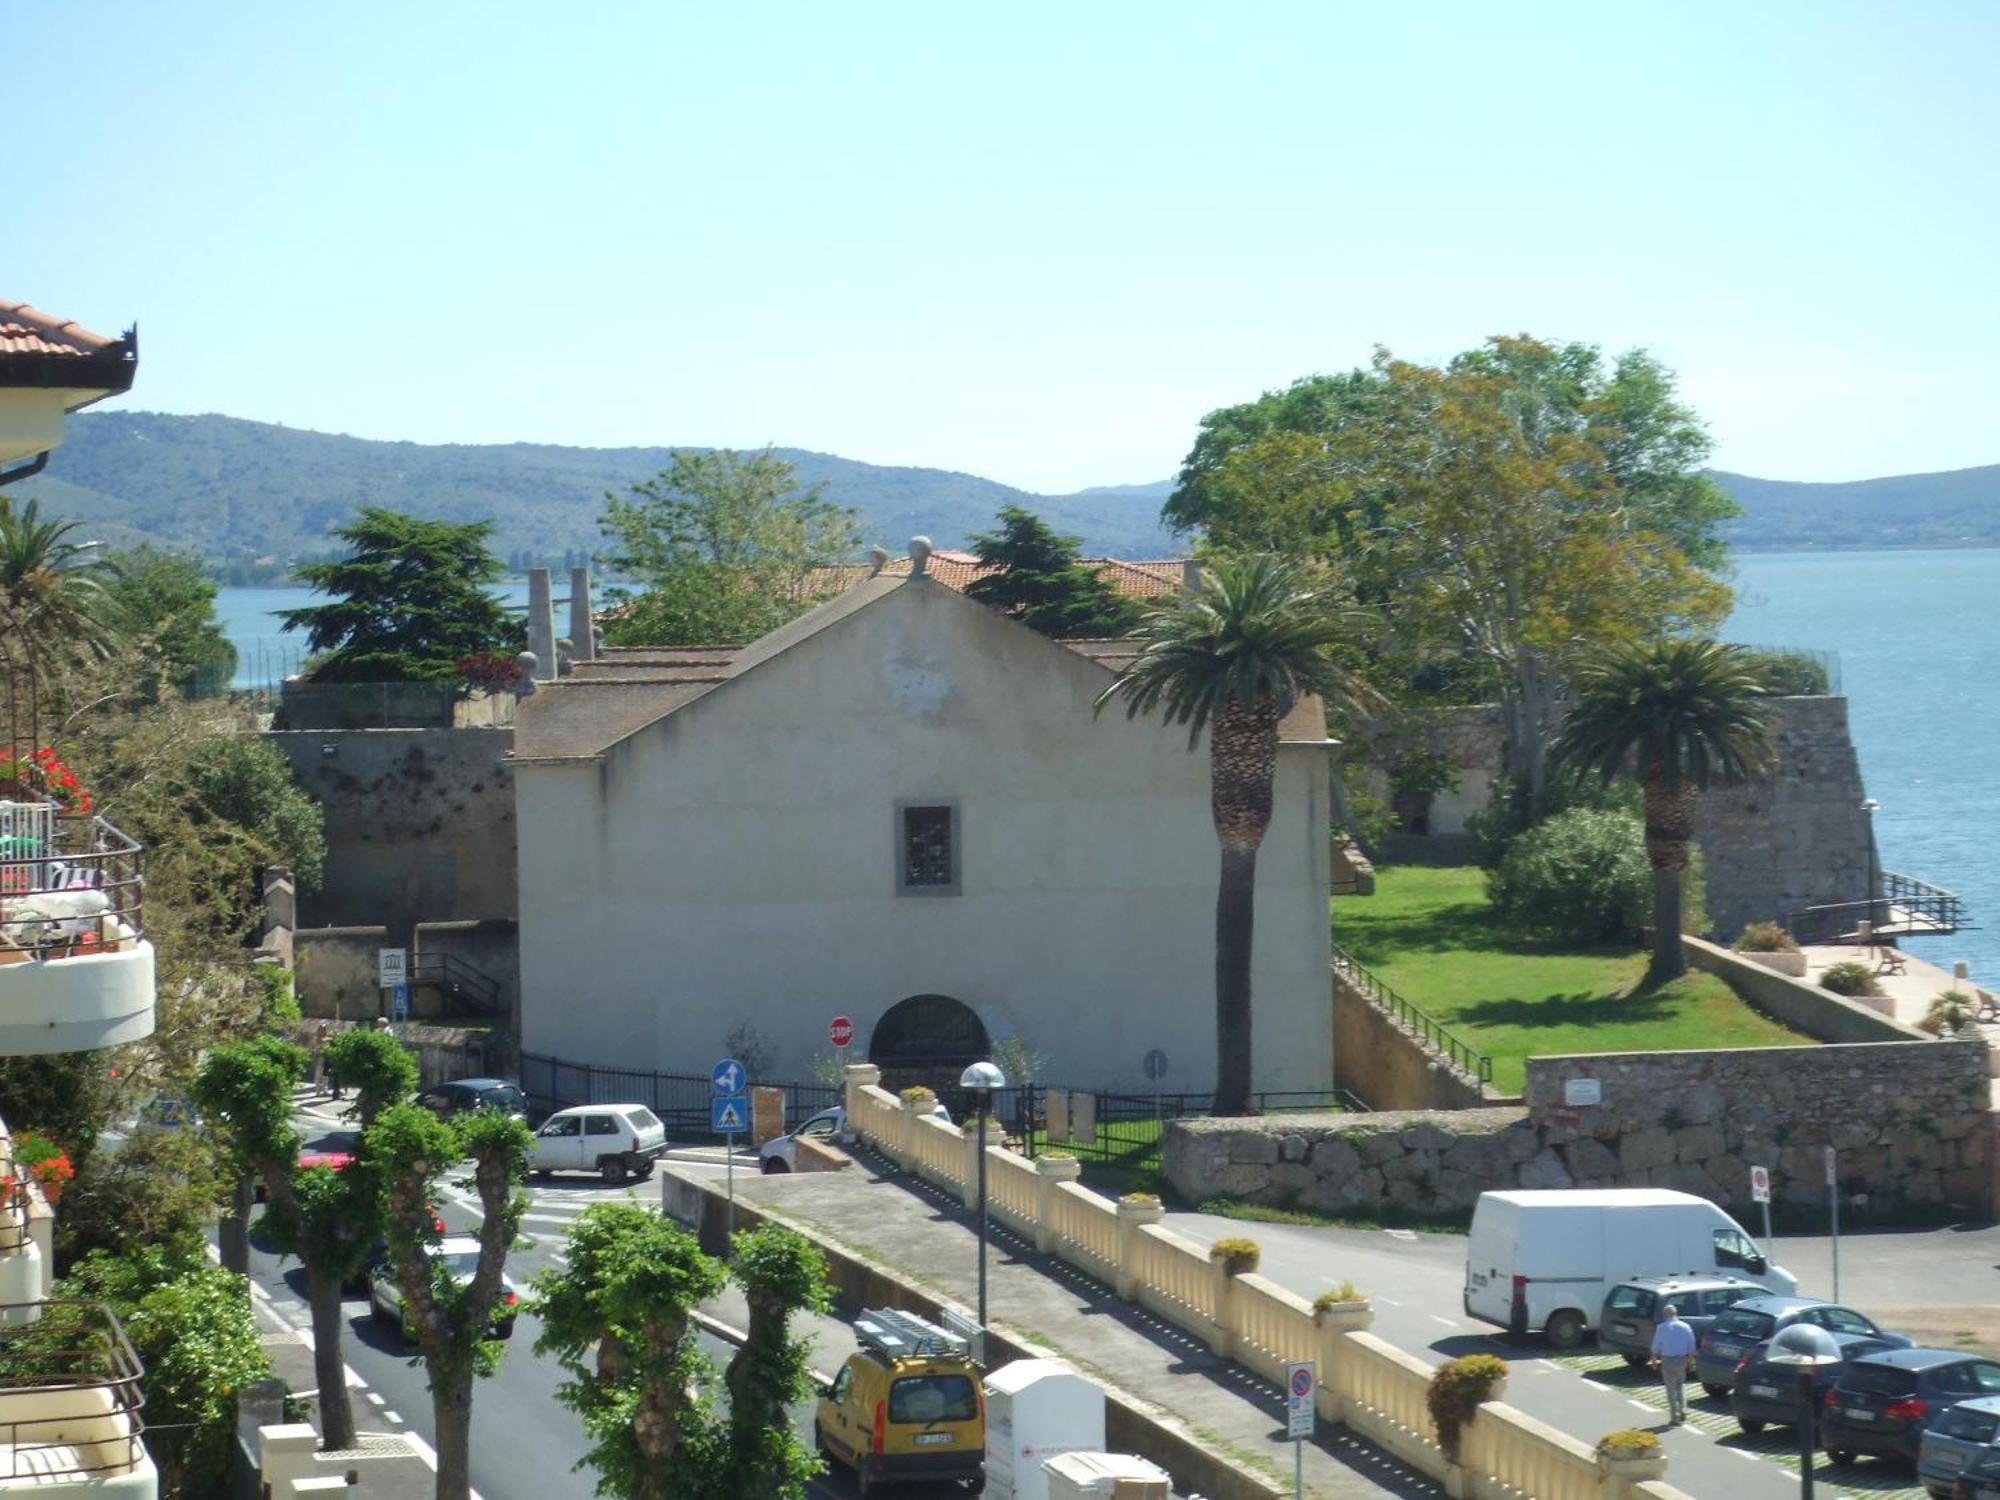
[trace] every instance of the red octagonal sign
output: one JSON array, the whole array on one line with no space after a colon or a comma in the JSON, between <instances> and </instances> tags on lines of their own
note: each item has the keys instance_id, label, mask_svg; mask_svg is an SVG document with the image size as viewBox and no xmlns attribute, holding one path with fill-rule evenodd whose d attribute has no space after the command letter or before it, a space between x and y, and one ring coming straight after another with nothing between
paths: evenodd
<instances>
[{"instance_id":1,"label":"red octagonal sign","mask_svg":"<svg viewBox=\"0 0 2000 1500\"><path fill-rule=\"evenodd\" d=\"M853 1021L845 1016L836 1016L830 1023L828 1033L830 1044L836 1048L845 1048L852 1042L854 1031Z\"/></svg>"}]
</instances>

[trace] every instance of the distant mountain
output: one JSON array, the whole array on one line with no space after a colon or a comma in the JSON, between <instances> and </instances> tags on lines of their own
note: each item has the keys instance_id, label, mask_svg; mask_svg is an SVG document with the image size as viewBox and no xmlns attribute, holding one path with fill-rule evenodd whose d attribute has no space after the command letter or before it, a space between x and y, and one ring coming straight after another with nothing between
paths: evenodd
<instances>
[{"instance_id":1,"label":"distant mountain","mask_svg":"<svg viewBox=\"0 0 2000 1500\"><path fill-rule=\"evenodd\" d=\"M1812 483L1762 479L1717 471L1713 476L1747 513L1726 527L1725 534L1738 547L1769 549L1974 546L2000 544L2000 465L1960 470L1836 483Z\"/></svg>"},{"instance_id":2,"label":"distant mountain","mask_svg":"<svg viewBox=\"0 0 2000 1500\"><path fill-rule=\"evenodd\" d=\"M497 551L549 557L602 545L596 523L607 491L620 492L667 466L667 448L588 449L547 445L434 445L368 440L224 417L116 411L79 413L44 475L20 487L50 510L85 520L105 541L122 546L144 540L196 550L219 562L271 555L292 559L330 550L329 532L364 504L378 504L444 520L494 519ZM927 534L938 547L962 547L972 533L990 529L999 506L1012 502L1033 509L1061 531L1082 535L1087 553L1160 558L1181 551L1158 520L1163 484L1070 495L1037 495L972 475L932 469L878 466L805 450L778 449L805 482L826 481L829 498L858 509L865 538L900 554L911 535Z\"/></svg>"}]
</instances>

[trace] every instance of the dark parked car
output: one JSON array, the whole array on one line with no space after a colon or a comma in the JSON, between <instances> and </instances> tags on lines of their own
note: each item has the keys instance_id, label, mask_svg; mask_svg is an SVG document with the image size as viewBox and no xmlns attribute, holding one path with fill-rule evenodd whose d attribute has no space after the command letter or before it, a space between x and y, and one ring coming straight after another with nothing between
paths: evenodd
<instances>
[{"instance_id":1,"label":"dark parked car","mask_svg":"<svg viewBox=\"0 0 2000 1500\"><path fill-rule=\"evenodd\" d=\"M415 1102L431 1110L445 1120L489 1106L526 1119L530 1112L526 1096L517 1084L496 1078L473 1078L438 1084L422 1089L415 1097Z\"/></svg>"},{"instance_id":2,"label":"dark parked car","mask_svg":"<svg viewBox=\"0 0 2000 1500\"><path fill-rule=\"evenodd\" d=\"M1977 1397L1946 1410L1922 1436L1918 1460L1918 1476L1934 1500L1952 1500L1962 1476L1978 1473L1991 1460L2000 1459L2000 1397Z\"/></svg>"},{"instance_id":3,"label":"dark parked car","mask_svg":"<svg viewBox=\"0 0 2000 1500\"><path fill-rule=\"evenodd\" d=\"M1740 1429L1753 1435L1768 1425L1795 1427L1801 1416L1802 1399L1797 1369L1765 1362L1769 1343L1758 1343L1739 1364L1730 1400ZM1827 1390L1836 1382L1847 1360L1886 1351L1894 1346L1875 1336L1840 1333L1831 1335L1843 1356L1839 1363L1818 1367L1813 1372L1815 1409L1823 1402Z\"/></svg>"},{"instance_id":4,"label":"dark parked car","mask_svg":"<svg viewBox=\"0 0 2000 1500\"><path fill-rule=\"evenodd\" d=\"M1895 1348L1908 1348L1915 1342L1905 1335L1884 1333L1871 1319L1853 1309L1815 1299L1763 1295L1737 1304L1716 1319L1701 1341L1694 1375L1710 1396L1726 1396L1735 1386L1737 1366L1754 1346L1771 1338L1779 1330L1797 1322L1810 1323L1834 1334L1847 1333L1876 1337Z\"/></svg>"},{"instance_id":5,"label":"dark parked car","mask_svg":"<svg viewBox=\"0 0 2000 1500\"><path fill-rule=\"evenodd\" d=\"M1837 1464L1853 1463L1860 1455L1883 1455L1915 1463L1924 1433L1949 1408L1977 1396L2000 1395L2000 1362L1956 1351L1906 1347L1852 1360L1823 1400L1820 1428L1821 1445Z\"/></svg>"},{"instance_id":6,"label":"dark parked car","mask_svg":"<svg viewBox=\"0 0 2000 1500\"><path fill-rule=\"evenodd\" d=\"M1663 1307L1673 1304L1681 1318L1699 1335L1705 1332L1716 1317L1738 1302L1768 1294L1762 1285L1726 1276L1690 1276L1640 1277L1614 1286L1602 1306L1599 1323L1599 1347L1607 1352L1619 1352L1628 1364L1637 1367L1649 1363L1652 1337Z\"/></svg>"},{"instance_id":7,"label":"dark parked car","mask_svg":"<svg viewBox=\"0 0 2000 1500\"><path fill-rule=\"evenodd\" d=\"M1986 1455L1972 1460L1959 1476L1953 1492L1954 1500L2000 1500L2000 1449L1989 1449Z\"/></svg>"}]
</instances>

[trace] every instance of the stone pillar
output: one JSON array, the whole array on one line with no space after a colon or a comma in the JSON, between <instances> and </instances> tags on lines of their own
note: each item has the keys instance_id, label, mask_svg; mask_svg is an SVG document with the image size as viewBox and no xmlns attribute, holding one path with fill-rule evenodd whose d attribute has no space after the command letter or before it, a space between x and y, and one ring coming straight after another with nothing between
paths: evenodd
<instances>
[{"instance_id":1,"label":"stone pillar","mask_svg":"<svg viewBox=\"0 0 2000 1500\"><path fill-rule=\"evenodd\" d=\"M1034 1166L1037 1175L1035 1221L1035 1240L1037 1250L1043 1254L1058 1254L1059 1238L1055 1229L1055 1208L1058 1186L1062 1183L1075 1181L1080 1177L1081 1163L1073 1158L1042 1158L1035 1159Z\"/></svg>"},{"instance_id":2,"label":"stone pillar","mask_svg":"<svg viewBox=\"0 0 2000 1500\"><path fill-rule=\"evenodd\" d=\"M1116 1204L1118 1245L1118 1261L1114 1284L1116 1293L1122 1300L1135 1301L1138 1293L1137 1250L1140 1229L1147 1225L1159 1223L1163 1217L1163 1207L1157 1199L1145 1200L1120 1199ZM1073 1161L1065 1164L1073 1169L1070 1175L1075 1176L1081 1165Z\"/></svg>"},{"instance_id":3,"label":"stone pillar","mask_svg":"<svg viewBox=\"0 0 2000 1500\"><path fill-rule=\"evenodd\" d=\"M1349 1347L1346 1334L1367 1330L1373 1323L1372 1305L1364 1300L1316 1308L1314 1315L1318 1338L1319 1385L1316 1394L1317 1411L1324 1420L1338 1422L1345 1421L1346 1403L1341 1389Z\"/></svg>"},{"instance_id":4,"label":"stone pillar","mask_svg":"<svg viewBox=\"0 0 2000 1500\"><path fill-rule=\"evenodd\" d=\"M1235 1331L1238 1321L1235 1309L1235 1277L1225 1267L1225 1261L1211 1258L1210 1272L1213 1279L1214 1331L1208 1340L1211 1351L1220 1358L1233 1360L1235 1353Z\"/></svg>"},{"instance_id":5,"label":"stone pillar","mask_svg":"<svg viewBox=\"0 0 2000 1500\"><path fill-rule=\"evenodd\" d=\"M590 571L586 566L571 569L569 603L569 638L572 643L572 656L575 661L590 661L596 659L595 632L591 593Z\"/></svg>"},{"instance_id":6,"label":"stone pillar","mask_svg":"<svg viewBox=\"0 0 2000 1500\"><path fill-rule=\"evenodd\" d=\"M750 1091L751 1105L751 1136L754 1148L759 1148L768 1141L785 1134L785 1094L782 1088L767 1086L753 1086Z\"/></svg>"},{"instance_id":7,"label":"stone pillar","mask_svg":"<svg viewBox=\"0 0 2000 1500\"><path fill-rule=\"evenodd\" d=\"M550 569L532 567L529 571L529 603L527 621L528 650L535 656L534 674L537 680L546 681L555 679L558 670Z\"/></svg>"},{"instance_id":8,"label":"stone pillar","mask_svg":"<svg viewBox=\"0 0 2000 1500\"><path fill-rule=\"evenodd\" d=\"M1597 1455L1600 1483L1600 1493L1604 1500L1626 1500L1635 1493L1637 1485L1665 1478L1667 1471L1667 1460L1657 1453L1640 1456L1615 1456L1600 1450Z\"/></svg>"},{"instance_id":9,"label":"stone pillar","mask_svg":"<svg viewBox=\"0 0 2000 1500\"><path fill-rule=\"evenodd\" d=\"M293 1479L311 1477L314 1469L314 1458L319 1442L318 1433L309 1423L261 1425L257 1430L260 1464L260 1478L272 1493L283 1493L283 1487Z\"/></svg>"}]
</instances>

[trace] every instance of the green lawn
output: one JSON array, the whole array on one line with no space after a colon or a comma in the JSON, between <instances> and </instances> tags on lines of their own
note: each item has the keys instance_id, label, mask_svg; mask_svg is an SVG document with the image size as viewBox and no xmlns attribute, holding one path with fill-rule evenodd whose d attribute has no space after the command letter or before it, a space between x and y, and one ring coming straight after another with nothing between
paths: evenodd
<instances>
[{"instance_id":1,"label":"green lawn","mask_svg":"<svg viewBox=\"0 0 2000 1500\"><path fill-rule=\"evenodd\" d=\"M1381 871L1373 897L1341 896L1334 901L1334 940L1403 996L1494 1060L1494 1085L1510 1094L1522 1090L1529 1055L1807 1044L1809 1040L1754 1011L1716 976L1693 972L1665 987L1640 989L1647 956L1635 952L1546 950L1512 941L1488 914L1482 871L1476 868L1397 867Z\"/></svg>"}]
</instances>

